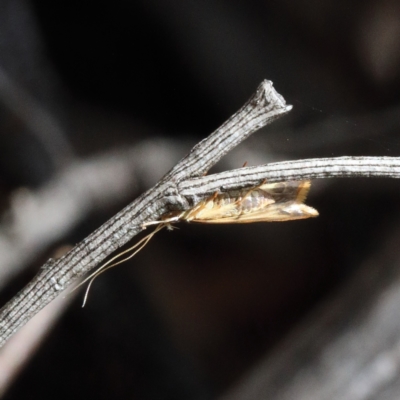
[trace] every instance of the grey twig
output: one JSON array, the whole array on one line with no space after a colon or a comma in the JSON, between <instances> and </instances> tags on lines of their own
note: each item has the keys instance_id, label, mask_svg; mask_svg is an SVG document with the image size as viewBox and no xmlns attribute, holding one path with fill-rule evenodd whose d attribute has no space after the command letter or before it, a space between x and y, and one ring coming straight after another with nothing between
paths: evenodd
<instances>
[{"instance_id":1,"label":"grey twig","mask_svg":"<svg viewBox=\"0 0 400 400\"><path fill-rule=\"evenodd\" d=\"M324 178L375 177L400 178L400 157L357 157L345 156L343 157L299 160L274 163L259 166L243 168L183 181L178 185L181 195L193 203L196 203L204 198L204 195L208 196L218 191L237 189L245 187L251 187L259 184L265 179L270 182L275 182L291 180L300 180Z\"/></svg>"},{"instance_id":2,"label":"grey twig","mask_svg":"<svg viewBox=\"0 0 400 400\"><path fill-rule=\"evenodd\" d=\"M207 138L202 141L163 178L151 189L142 195L80 243L64 256L58 260L49 260L41 269L35 278L0 310L0 345L4 344L13 333L66 288L97 265L106 257L131 239L142 230L143 223L158 219L165 213L174 209L187 209L191 206L179 192L178 184L185 180L203 175L224 155L255 131L291 110L291 106L287 106L283 98L274 89L271 82L265 80L245 105L224 124Z\"/></svg>"},{"instance_id":3,"label":"grey twig","mask_svg":"<svg viewBox=\"0 0 400 400\"><path fill-rule=\"evenodd\" d=\"M24 267L51 245L60 240L90 214L111 206L121 204L134 196L144 185L149 188L168 169L173 165L182 153L181 145L163 140L154 139L139 144L131 148L117 149L82 161L78 160L58 172L45 186L35 191L25 189L16 191L11 197L10 207L0 219L0 290Z\"/></svg>"},{"instance_id":4,"label":"grey twig","mask_svg":"<svg viewBox=\"0 0 400 400\"><path fill-rule=\"evenodd\" d=\"M6 347L0 352L0 399L4 396L9 388L32 357L58 319L62 316L64 311L74 298L74 296L62 297L60 296L47 307L41 311L33 318L15 335L9 341Z\"/></svg>"},{"instance_id":5,"label":"grey twig","mask_svg":"<svg viewBox=\"0 0 400 400\"><path fill-rule=\"evenodd\" d=\"M186 210L216 191L253 186L259 184L265 179L271 181L336 177L359 177L382 176L396 178L400 177L400 159L387 157L346 157L285 162L246 168L205 176L203 175L224 155L255 131L288 112L291 108L273 88L271 82L265 80L248 102L223 125L208 137L195 146L189 154L184 158L158 183L75 247L61 259L48 261L31 283L27 286L0 310L0 342L2 346L14 332L62 291L101 262L104 258L130 240L141 231L144 223L159 219L165 213L174 210Z\"/></svg>"}]
</instances>

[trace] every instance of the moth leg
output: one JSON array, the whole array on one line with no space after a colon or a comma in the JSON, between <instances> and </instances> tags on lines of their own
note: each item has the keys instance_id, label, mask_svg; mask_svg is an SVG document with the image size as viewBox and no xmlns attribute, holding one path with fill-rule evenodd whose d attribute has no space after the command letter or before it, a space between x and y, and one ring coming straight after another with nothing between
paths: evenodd
<instances>
[{"instance_id":1,"label":"moth leg","mask_svg":"<svg viewBox=\"0 0 400 400\"><path fill-rule=\"evenodd\" d=\"M217 191L207 199L198 203L198 204L191 209L186 212L182 217L183 220L190 221L196 219L197 215L204 209L209 202L214 202L218 195L218 191Z\"/></svg>"},{"instance_id":2,"label":"moth leg","mask_svg":"<svg viewBox=\"0 0 400 400\"><path fill-rule=\"evenodd\" d=\"M144 223L140 226L144 229L145 229L149 226L159 224L166 224L167 226L167 229L171 229L168 226L171 226L171 223L177 222L181 219L184 214L184 212L182 212L170 217L165 218L161 218L161 220L157 220Z\"/></svg>"}]
</instances>

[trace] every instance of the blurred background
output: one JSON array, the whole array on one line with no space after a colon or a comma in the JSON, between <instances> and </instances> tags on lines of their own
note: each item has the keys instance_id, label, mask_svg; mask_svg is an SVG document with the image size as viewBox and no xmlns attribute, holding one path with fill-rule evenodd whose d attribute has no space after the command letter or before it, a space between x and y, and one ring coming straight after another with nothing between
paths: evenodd
<instances>
[{"instance_id":1,"label":"blurred background","mask_svg":"<svg viewBox=\"0 0 400 400\"><path fill-rule=\"evenodd\" d=\"M395 0L327 0L267 1L189 0L178 2L116 0L112 2L1 0L0 7L0 275L2 305L24 286L47 259L63 254L162 177L197 142L208 135L245 103L263 79L272 80L276 89L294 108L289 115L256 133L218 164L214 171L292 159L354 155L400 156L400 3ZM96 279L85 308L81 308L83 291L67 296L65 304L55 311L29 352L18 343L11 359L19 365L12 369L6 361L0 370L7 378L0 389L4 399L96 398L131 399L196 399L233 398L240 382L245 382L279 348L296 344L296 333L319 317L314 312L333 298L340 298L341 288L351 283L354 295L365 265L373 254L381 271L386 271L379 259L381 248L397 261L400 189L396 180L351 179L314 182L307 204L320 210L320 218L313 220L231 226L180 224L178 230L161 232L132 260ZM267 398L282 398L294 368L290 356L281 368L279 388ZM334 322L352 328L352 315L345 311ZM372 295L359 290L360 308L373 304ZM305 353L296 365L312 362ZM372 286L379 280L373 272L369 281ZM311 331L310 341L323 339ZM250 392L242 398L262 398ZM323 386L320 379L312 384Z\"/></svg>"}]
</instances>

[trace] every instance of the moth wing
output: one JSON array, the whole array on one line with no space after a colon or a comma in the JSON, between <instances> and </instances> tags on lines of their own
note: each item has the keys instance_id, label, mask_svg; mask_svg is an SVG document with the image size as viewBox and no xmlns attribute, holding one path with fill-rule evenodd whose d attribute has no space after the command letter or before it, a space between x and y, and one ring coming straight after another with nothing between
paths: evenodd
<instances>
[{"instance_id":1,"label":"moth wing","mask_svg":"<svg viewBox=\"0 0 400 400\"><path fill-rule=\"evenodd\" d=\"M296 201L299 203L303 203L306 198L311 186L311 181L285 181L287 182L269 183L260 185L259 189L265 192L272 198L277 202L283 202Z\"/></svg>"},{"instance_id":2,"label":"moth wing","mask_svg":"<svg viewBox=\"0 0 400 400\"><path fill-rule=\"evenodd\" d=\"M313 208L302 204L305 200L311 185L311 181L286 181L286 182L263 184L255 189L266 193L264 204L257 209L248 210L244 209L239 212L237 203L230 203L214 207L213 201L211 200L196 208L193 212L188 214L187 220L200 223L242 223L263 222L284 221L302 219L318 216L318 212ZM247 195L243 200L245 203Z\"/></svg>"},{"instance_id":3,"label":"moth wing","mask_svg":"<svg viewBox=\"0 0 400 400\"><path fill-rule=\"evenodd\" d=\"M294 220L305 219L313 217L317 217L319 214L317 210L302 203L294 202L287 202L285 203L276 203L269 206L264 209L257 212L241 216L241 221L239 221L243 223L260 222L276 222Z\"/></svg>"},{"instance_id":4,"label":"moth wing","mask_svg":"<svg viewBox=\"0 0 400 400\"><path fill-rule=\"evenodd\" d=\"M247 214L241 214L237 216L231 217L216 218L211 220L199 219L193 220L193 222L204 223L242 223L265 222L276 222L294 220L305 219L319 216L318 211L313 208L301 203L295 202L288 202L284 203L275 203L270 205L263 209Z\"/></svg>"},{"instance_id":5,"label":"moth wing","mask_svg":"<svg viewBox=\"0 0 400 400\"><path fill-rule=\"evenodd\" d=\"M214 220L218 220L223 219L226 217L228 218L234 214L237 214L236 209L237 211L237 206L233 203L223 205L216 207L212 207L212 203L210 207L207 207L207 203L202 207L201 207L193 213L189 213L187 217L187 221L199 222L210 223L214 222Z\"/></svg>"}]
</instances>

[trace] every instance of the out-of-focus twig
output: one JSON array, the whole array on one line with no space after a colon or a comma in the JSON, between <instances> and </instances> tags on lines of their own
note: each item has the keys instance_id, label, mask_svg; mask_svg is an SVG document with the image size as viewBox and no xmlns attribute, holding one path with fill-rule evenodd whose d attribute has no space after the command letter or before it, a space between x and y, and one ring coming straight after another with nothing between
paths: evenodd
<instances>
[{"instance_id":1,"label":"out-of-focus twig","mask_svg":"<svg viewBox=\"0 0 400 400\"><path fill-rule=\"evenodd\" d=\"M29 130L37 136L42 144L46 149L55 166L59 167L67 165L73 158L73 151L61 127L55 118L37 101L25 90L20 86L8 75L4 69L0 66L0 99L19 119L23 121Z\"/></svg>"},{"instance_id":2,"label":"out-of-focus twig","mask_svg":"<svg viewBox=\"0 0 400 400\"><path fill-rule=\"evenodd\" d=\"M55 324L59 317L63 315L64 310L74 298L74 296L67 296L65 297L60 297L46 307L42 310L8 342L7 346L1 349L0 354L0 399L4 395L9 387L17 376L19 372L29 360L36 349L44 339L51 328Z\"/></svg>"},{"instance_id":3,"label":"out-of-focus twig","mask_svg":"<svg viewBox=\"0 0 400 400\"><path fill-rule=\"evenodd\" d=\"M225 400L265 399L280 400L363 400L374 399L397 400L400 395L398 380L400 369L400 259L398 249L400 238L400 231L397 229L380 242L385 245L363 263L352 278L346 282L345 286L323 304L310 316L268 356L239 384L222 397Z\"/></svg>"},{"instance_id":4,"label":"out-of-focus twig","mask_svg":"<svg viewBox=\"0 0 400 400\"><path fill-rule=\"evenodd\" d=\"M62 238L88 215L112 205L121 204L137 192L140 187L147 187L154 183L161 175L175 163L182 151L179 144L163 140L153 139L127 149L118 149L84 161L76 161L56 174L49 183L36 192L22 189L14 193L11 200L11 207L3 216L0 226L0 288L7 284L8 280L14 276L37 255Z\"/></svg>"}]
</instances>

